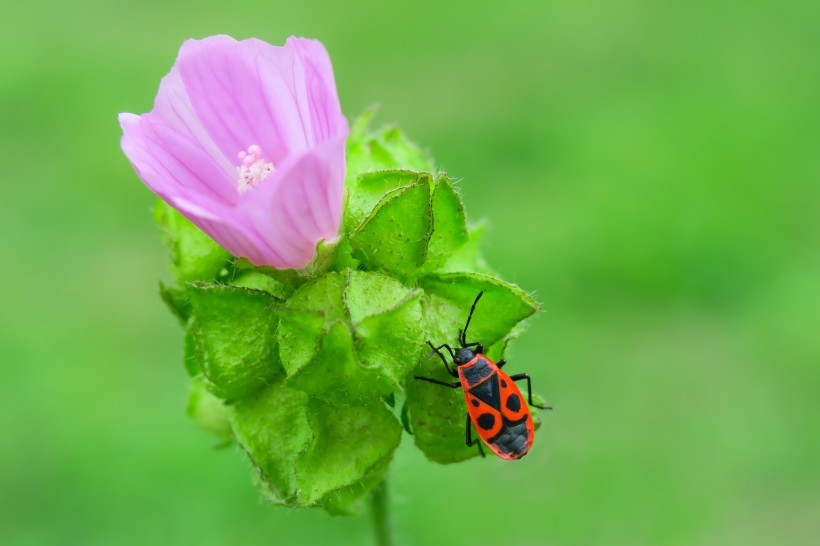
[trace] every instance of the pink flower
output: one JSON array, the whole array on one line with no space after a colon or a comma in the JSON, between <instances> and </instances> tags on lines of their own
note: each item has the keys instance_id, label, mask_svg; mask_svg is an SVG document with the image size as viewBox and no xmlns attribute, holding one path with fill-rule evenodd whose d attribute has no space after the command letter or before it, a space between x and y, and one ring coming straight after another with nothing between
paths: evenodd
<instances>
[{"instance_id":1,"label":"pink flower","mask_svg":"<svg viewBox=\"0 0 820 546\"><path fill-rule=\"evenodd\" d=\"M311 261L318 240L336 238L341 219L348 124L340 109L330 60L321 42L291 37L282 48L254 39L239 41L225 35L185 41L169 74L162 79L152 112L140 116L124 113L118 117L123 131L121 146L144 183L233 255L247 258L255 264L284 268L302 268Z\"/></svg>"}]
</instances>

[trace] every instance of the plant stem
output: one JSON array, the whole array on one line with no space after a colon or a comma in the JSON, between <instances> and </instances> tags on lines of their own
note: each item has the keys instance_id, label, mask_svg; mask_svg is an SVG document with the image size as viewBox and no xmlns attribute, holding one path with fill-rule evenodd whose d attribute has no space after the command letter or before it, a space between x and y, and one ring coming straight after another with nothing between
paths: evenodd
<instances>
[{"instance_id":1,"label":"plant stem","mask_svg":"<svg viewBox=\"0 0 820 546\"><path fill-rule=\"evenodd\" d=\"M389 502L387 478L373 491L372 502L372 514L375 536L376 534L376 544L379 546L393 546L394 544L390 526L389 513Z\"/></svg>"}]
</instances>

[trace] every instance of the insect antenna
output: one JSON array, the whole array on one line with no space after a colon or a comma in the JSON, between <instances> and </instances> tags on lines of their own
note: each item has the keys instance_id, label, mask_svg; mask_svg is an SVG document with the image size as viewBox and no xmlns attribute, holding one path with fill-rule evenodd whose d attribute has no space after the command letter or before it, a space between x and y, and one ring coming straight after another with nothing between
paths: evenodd
<instances>
[{"instance_id":1,"label":"insect antenna","mask_svg":"<svg viewBox=\"0 0 820 546\"><path fill-rule=\"evenodd\" d=\"M467 346L466 340L466 336L467 330L470 324L471 319L473 315L476 305L482 296L484 292L482 290L478 295L473 303L464 329L460 331L460 335L459 340L463 348Z\"/></svg>"}]
</instances>

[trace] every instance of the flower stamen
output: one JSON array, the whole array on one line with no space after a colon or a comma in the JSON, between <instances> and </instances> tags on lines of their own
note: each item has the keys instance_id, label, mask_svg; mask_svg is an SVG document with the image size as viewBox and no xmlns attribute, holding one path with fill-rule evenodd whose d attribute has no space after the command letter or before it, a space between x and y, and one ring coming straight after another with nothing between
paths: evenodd
<instances>
[{"instance_id":1,"label":"flower stamen","mask_svg":"<svg viewBox=\"0 0 820 546\"><path fill-rule=\"evenodd\" d=\"M262 156L262 151L259 145L254 144L248 147L247 151L241 151L237 154L237 158L242 164L236 168L239 174L238 185L238 189L241 195L250 189L256 187L268 176L275 170L273 163L265 162Z\"/></svg>"}]
</instances>

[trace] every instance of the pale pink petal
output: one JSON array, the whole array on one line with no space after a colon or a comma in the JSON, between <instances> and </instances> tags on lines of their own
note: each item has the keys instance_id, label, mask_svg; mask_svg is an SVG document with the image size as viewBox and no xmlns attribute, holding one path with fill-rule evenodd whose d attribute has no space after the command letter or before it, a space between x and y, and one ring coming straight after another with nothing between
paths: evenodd
<instances>
[{"instance_id":1,"label":"pale pink petal","mask_svg":"<svg viewBox=\"0 0 820 546\"><path fill-rule=\"evenodd\" d=\"M230 37L218 36L199 41L189 40L183 44L176 64L194 110L208 132L225 155L231 157L255 144L260 145L267 160L276 164L282 161L287 154L302 151L309 146L300 118L300 111L294 89L294 79L304 79L293 52L285 48L277 48L256 40L237 42ZM280 64L287 67L286 73L272 67L271 58L276 58Z\"/></svg>"},{"instance_id":2,"label":"pale pink petal","mask_svg":"<svg viewBox=\"0 0 820 546\"><path fill-rule=\"evenodd\" d=\"M237 199L236 190L237 176L235 154L227 156L221 152L195 112L181 78L178 68L174 66L168 75L162 79L152 112L143 116L154 127L154 131L164 146L171 152L188 157L187 166L190 170L200 173L200 178L228 202L235 203Z\"/></svg>"},{"instance_id":3,"label":"pale pink petal","mask_svg":"<svg viewBox=\"0 0 820 546\"><path fill-rule=\"evenodd\" d=\"M311 138L313 142L321 142L340 134L347 134L347 121L342 115L336 88L331 62L326 50L322 44L315 40L291 37L287 41L285 48L291 48L295 51L304 67L305 97L308 103L301 108L310 119Z\"/></svg>"},{"instance_id":4,"label":"pale pink petal","mask_svg":"<svg viewBox=\"0 0 820 546\"><path fill-rule=\"evenodd\" d=\"M272 178L254 191L254 200L243 200L240 205L258 233L269 242L270 249L287 261L286 267L301 268L308 264L313 256L316 244L321 240L333 240L338 234L343 204L343 183L345 171L345 138L341 137L323 143L282 166Z\"/></svg>"},{"instance_id":5,"label":"pale pink petal","mask_svg":"<svg viewBox=\"0 0 820 546\"><path fill-rule=\"evenodd\" d=\"M132 114L121 114L119 118L123 133L121 145L124 152L145 184L160 196L170 202L175 196L186 196L206 209L212 203L225 205L238 200L235 187L231 188L224 168L201 148L187 141L185 135L178 132L176 128L161 121L152 119L151 114L140 116Z\"/></svg>"},{"instance_id":6,"label":"pale pink petal","mask_svg":"<svg viewBox=\"0 0 820 546\"><path fill-rule=\"evenodd\" d=\"M260 235L253 230L248 228L247 222L244 218L240 223L228 213L224 217L219 219L193 215L189 217L184 205L179 210L204 232L216 241L219 245L228 250L234 256L247 258L253 263L259 265L268 265L282 269L290 267L285 259L275 252Z\"/></svg>"}]
</instances>

